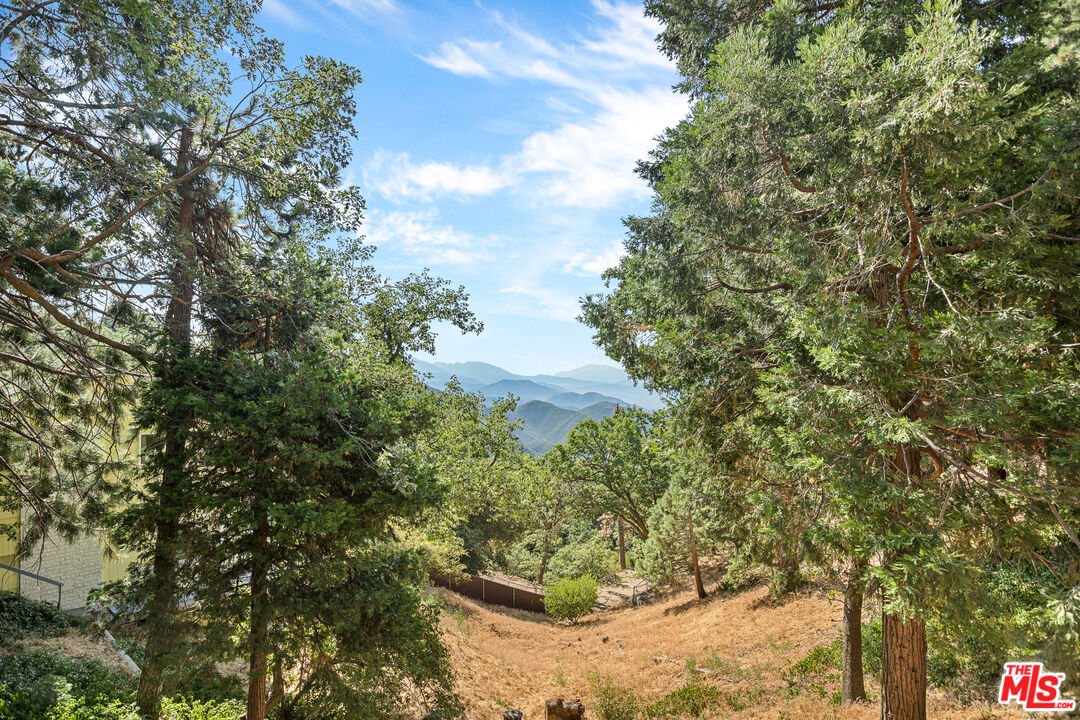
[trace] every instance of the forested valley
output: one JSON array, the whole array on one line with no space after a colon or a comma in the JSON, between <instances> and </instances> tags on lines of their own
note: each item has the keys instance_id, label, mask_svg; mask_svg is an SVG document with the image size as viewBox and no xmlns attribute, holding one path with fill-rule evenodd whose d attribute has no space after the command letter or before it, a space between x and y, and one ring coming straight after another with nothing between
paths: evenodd
<instances>
[{"instance_id":1,"label":"forested valley","mask_svg":"<svg viewBox=\"0 0 1080 720\"><path fill-rule=\"evenodd\" d=\"M1005 662L1036 661L1059 678L1060 700L1080 697L1080 10L1077 0L775 1L645 0L643 13L660 23L659 49L676 64L690 111L636 168L651 190L651 212L626 218L622 257L603 274L606 290L581 298L578 321L659 409L627 402L524 447L520 396L483 394L417 357L438 354L440 334L484 332L466 287L423 268L386 274L365 234L367 189L348 181L363 94L361 69L327 56L292 57L259 24L257 0L0 1L0 521L18 570L46 546L93 535L126 570L93 592L82 617L0 591L0 718L15 720L264 720L545 717L544 699L581 699L586 718L1003 717L1019 709L997 701ZM545 615L465 599L452 589L480 576L543 594ZM53 637L102 639L105 631L138 674L57 651Z\"/></svg>"}]
</instances>

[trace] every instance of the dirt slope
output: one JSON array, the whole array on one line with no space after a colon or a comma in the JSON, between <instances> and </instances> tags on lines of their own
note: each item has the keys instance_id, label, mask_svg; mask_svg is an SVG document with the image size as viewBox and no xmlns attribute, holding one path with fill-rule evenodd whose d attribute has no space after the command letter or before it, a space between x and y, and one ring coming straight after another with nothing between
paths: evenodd
<instances>
[{"instance_id":1,"label":"dirt slope","mask_svg":"<svg viewBox=\"0 0 1080 720\"><path fill-rule=\"evenodd\" d=\"M458 689L470 720L498 720L506 707L522 710L527 720L544 718L543 700L558 697L582 700L588 709L594 702L586 676L590 670L607 676L648 703L655 702L686 683L688 656L709 673L696 672L702 683L712 684L734 700L708 712L707 717L871 720L880 717L877 703L841 709L829 700L839 681L829 680L825 689L793 688L780 674L818 646L830 644L837 636L843 606L818 594L800 597L778 606L768 603L763 587L729 597L716 597L699 603L690 592L656 604L596 614L573 626L557 624L544 617L511 609L485 605L447 591L437 591L452 610L443 616L442 630L452 658ZM931 691L930 717L960 720L994 717L1022 717L1021 712L988 705L960 707L942 694ZM867 677L869 691L876 697L877 686Z\"/></svg>"}]
</instances>

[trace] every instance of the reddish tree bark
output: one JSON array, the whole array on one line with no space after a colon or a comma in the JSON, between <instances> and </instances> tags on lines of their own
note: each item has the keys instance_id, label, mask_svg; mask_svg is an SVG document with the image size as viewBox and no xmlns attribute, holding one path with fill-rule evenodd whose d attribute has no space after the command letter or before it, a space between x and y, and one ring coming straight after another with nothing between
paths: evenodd
<instances>
[{"instance_id":1,"label":"reddish tree bark","mask_svg":"<svg viewBox=\"0 0 1080 720\"><path fill-rule=\"evenodd\" d=\"M881 720L926 720L926 693L927 687L926 664L927 647L924 621L917 618L906 619L896 614L883 613L883 632L882 693Z\"/></svg>"}]
</instances>

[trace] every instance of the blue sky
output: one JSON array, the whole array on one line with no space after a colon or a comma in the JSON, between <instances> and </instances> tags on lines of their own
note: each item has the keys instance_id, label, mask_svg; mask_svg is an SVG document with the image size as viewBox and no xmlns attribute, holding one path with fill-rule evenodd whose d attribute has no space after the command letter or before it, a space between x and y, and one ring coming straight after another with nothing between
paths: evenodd
<instances>
[{"instance_id":1,"label":"blue sky","mask_svg":"<svg viewBox=\"0 0 1080 720\"><path fill-rule=\"evenodd\" d=\"M656 24L644 17L637 2L406 2L402 0L265 0L261 21L270 34L285 41L289 55L324 54L359 66L365 78L357 93L357 143L347 178L360 186L369 204L364 236L377 247L376 266L393 278L426 268L469 289L473 309L487 326L481 336L462 336L451 328L440 332L438 361L482 360L524 374L561 371L591 362L612 363L592 343L590 330L575 321L580 296L602 289L601 272L618 261L624 230L620 218L649 211L649 191L633 173L635 160L646 156L658 134L684 116L687 102L670 89L677 77L672 65L655 49Z\"/></svg>"}]
</instances>

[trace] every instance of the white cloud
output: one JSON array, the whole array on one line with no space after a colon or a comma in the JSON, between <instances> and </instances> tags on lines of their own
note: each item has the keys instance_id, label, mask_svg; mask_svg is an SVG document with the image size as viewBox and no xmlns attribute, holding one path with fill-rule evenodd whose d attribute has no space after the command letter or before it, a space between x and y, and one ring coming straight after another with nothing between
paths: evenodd
<instances>
[{"instance_id":1,"label":"white cloud","mask_svg":"<svg viewBox=\"0 0 1080 720\"><path fill-rule=\"evenodd\" d=\"M610 21L610 25L600 31L596 39L583 41L583 46L593 53L619 59L632 66L654 66L668 68L671 62L657 50L656 40L660 27L654 19L645 17L639 4L619 4L597 0L594 4L597 14Z\"/></svg>"},{"instance_id":2,"label":"white cloud","mask_svg":"<svg viewBox=\"0 0 1080 720\"><path fill-rule=\"evenodd\" d=\"M304 18L287 5L279 0L264 0L262 6L262 10L278 21L295 29L308 30L312 28L311 24Z\"/></svg>"},{"instance_id":3,"label":"white cloud","mask_svg":"<svg viewBox=\"0 0 1080 720\"><path fill-rule=\"evenodd\" d=\"M437 195L468 197L489 195L507 186L513 180L509 172L482 165L459 166L444 162L414 163L407 153L393 154L380 151L363 167L364 187L374 190L386 197L397 200L412 198L428 199Z\"/></svg>"},{"instance_id":4,"label":"white cloud","mask_svg":"<svg viewBox=\"0 0 1080 720\"><path fill-rule=\"evenodd\" d=\"M564 261L563 272L584 276L599 276L606 270L617 265L624 252L623 243L615 242L605 250L598 252L591 252L579 251L572 254Z\"/></svg>"},{"instance_id":5,"label":"white cloud","mask_svg":"<svg viewBox=\"0 0 1080 720\"><path fill-rule=\"evenodd\" d=\"M354 15L362 16L366 13L374 12L379 13L386 13L395 12L400 9L396 0L331 0L332 3L344 8Z\"/></svg>"},{"instance_id":6,"label":"white cloud","mask_svg":"<svg viewBox=\"0 0 1080 720\"><path fill-rule=\"evenodd\" d=\"M654 138L667 127L678 122L686 112L686 100L663 88L653 88L637 91L606 90L595 98L601 109L586 120L564 124L555 130L536 133L525 139L521 152L511 164L522 173L541 173L540 192L548 199L563 206L607 206L626 196L647 196L648 188L634 173L636 162L646 156L654 144Z\"/></svg>"},{"instance_id":7,"label":"white cloud","mask_svg":"<svg viewBox=\"0 0 1080 720\"><path fill-rule=\"evenodd\" d=\"M498 291L510 296L515 299L503 308L503 312L508 314L568 321L574 321L581 310L577 299L548 288L534 288L521 285L509 286Z\"/></svg>"},{"instance_id":8,"label":"white cloud","mask_svg":"<svg viewBox=\"0 0 1080 720\"><path fill-rule=\"evenodd\" d=\"M491 54L483 51L483 47L490 44L463 40L461 44L443 43L437 52L421 58L433 66L461 76L491 77L493 73L476 57Z\"/></svg>"},{"instance_id":9,"label":"white cloud","mask_svg":"<svg viewBox=\"0 0 1080 720\"><path fill-rule=\"evenodd\" d=\"M479 261L490 260L489 247L497 243L497 237L481 237L446 226L437 224L437 212L433 207L422 211L371 212L364 228L368 241L386 250L401 253L431 264L466 265Z\"/></svg>"},{"instance_id":10,"label":"white cloud","mask_svg":"<svg viewBox=\"0 0 1080 720\"><path fill-rule=\"evenodd\" d=\"M425 62L458 75L488 79L525 79L549 85L559 93L548 101L553 116L565 118L553 128L536 132L523 139L520 151L505 156L487 168L434 163L384 171L380 177L384 186L367 184L390 197L431 197L438 194L483 195L512 185L519 193L541 203L565 206L610 206L627 197L646 197L649 189L634 173L637 160L647 157L656 136L685 117L688 106L686 99L672 91L673 67L654 45L659 23L644 16L639 5L594 0L594 8L600 22L586 38L557 46L492 12L491 17L501 37L496 40L461 39L441 44L438 51L422 58Z\"/></svg>"}]
</instances>

